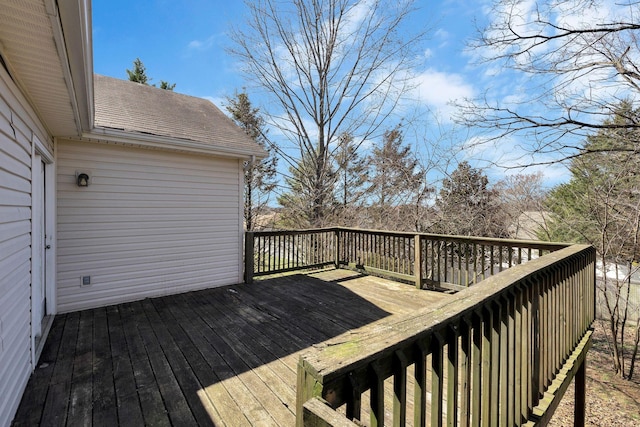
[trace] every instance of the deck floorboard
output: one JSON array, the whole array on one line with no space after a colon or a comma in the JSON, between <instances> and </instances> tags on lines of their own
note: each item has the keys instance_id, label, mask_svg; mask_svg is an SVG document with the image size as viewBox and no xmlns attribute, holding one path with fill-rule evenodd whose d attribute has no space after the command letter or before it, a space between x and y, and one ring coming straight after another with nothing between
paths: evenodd
<instances>
[{"instance_id":1,"label":"deck floorboard","mask_svg":"<svg viewBox=\"0 0 640 427\"><path fill-rule=\"evenodd\" d=\"M376 322L390 315L412 311L448 297L441 293L415 290L412 286L342 270L329 270L309 275L291 275L254 281L253 285L237 285L140 301L56 316L37 368L31 377L13 424L17 426L48 425L140 426L289 426L295 423L296 374L298 357L310 347L342 333Z\"/></svg>"}]
</instances>

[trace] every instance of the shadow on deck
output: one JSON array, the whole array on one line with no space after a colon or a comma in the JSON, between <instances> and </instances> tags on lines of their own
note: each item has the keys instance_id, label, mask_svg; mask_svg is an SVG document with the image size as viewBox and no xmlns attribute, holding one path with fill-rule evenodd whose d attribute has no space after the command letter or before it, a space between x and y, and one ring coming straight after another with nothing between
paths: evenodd
<instances>
[{"instance_id":1,"label":"shadow on deck","mask_svg":"<svg viewBox=\"0 0 640 427\"><path fill-rule=\"evenodd\" d=\"M14 425L195 425L236 426L271 425L290 426L295 424L296 372L299 355L308 348L345 332L370 324L393 314L409 312L445 298L446 294L417 290L413 287L369 276L361 276L345 270L331 270L309 275L294 275L257 281L250 285L238 285L134 302L57 316L36 370L32 375L15 419Z\"/></svg>"}]
</instances>

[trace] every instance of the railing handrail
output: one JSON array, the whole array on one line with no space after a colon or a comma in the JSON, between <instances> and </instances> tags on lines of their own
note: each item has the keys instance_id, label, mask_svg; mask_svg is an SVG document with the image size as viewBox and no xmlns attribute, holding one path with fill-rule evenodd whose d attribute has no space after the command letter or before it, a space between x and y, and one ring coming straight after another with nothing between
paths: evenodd
<instances>
[{"instance_id":1,"label":"railing handrail","mask_svg":"<svg viewBox=\"0 0 640 427\"><path fill-rule=\"evenodd\" d=\"M267 235L281 235L304 234L310 234L322 232L331 232L337 230L341 228L335 227L319 227L321 228L297 229L268 230L252 230L244 232L246 233L251 233L256 236Z\"/></svg>"},{"instance_id":2,"label":"railing handrail","mask_svg":"<svg viewBox=\"0 0 640 427\"><path fill-rule=\"evenodd\" d=\"M247 233L253 233L254 236L306 234L311 234L321 232L338 232L342 231L391 236L400 236L409 237L417 235L435 240L452 241L459 241L465 243L475 243L498 244L518 246L524 248L548 250L552 251L564 248L570 246L570 243L556 242L546 242L544 241L483 237L456 235L445 235L432 233L416 232L403 232L387 230L369 229L363 229L347 227L322 227L296 230L255 230L245 232Z\"/></svg>"}]
</instances>

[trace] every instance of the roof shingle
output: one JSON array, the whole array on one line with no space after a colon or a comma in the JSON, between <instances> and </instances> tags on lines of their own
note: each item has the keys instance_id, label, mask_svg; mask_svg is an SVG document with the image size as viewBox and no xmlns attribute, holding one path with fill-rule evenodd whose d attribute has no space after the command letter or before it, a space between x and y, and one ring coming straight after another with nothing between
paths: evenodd
<instances>
[{"instance_id":1,"label":"roof shingle","mask_svg":"<svg viewBox=\"0 0 640 427\"><path fill-rule=\"evenodd\" d=\"M263 153L262 148L250 138L212 103L206 99L194 97L133 82L94 74L95 127L123 130L129 133L160 136L207 144L222 149L229 149L259 155Z\"/></svg>"}]
</instances>

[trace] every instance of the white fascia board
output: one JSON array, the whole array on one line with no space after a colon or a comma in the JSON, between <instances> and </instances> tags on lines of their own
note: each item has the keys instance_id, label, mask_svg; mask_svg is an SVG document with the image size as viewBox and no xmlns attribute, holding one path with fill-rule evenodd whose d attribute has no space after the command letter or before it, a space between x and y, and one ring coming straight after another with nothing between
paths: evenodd
<instances>
[{"instance_id":1,"label":"white fascia board","mask_svg":"<svg viewBox=\"0 0 640 427\"><path fill-rule=\"evenodd\" d=\"M91 27L91 7L90 0L68 1L59 2L55 0L45 0L47 11L52 27L55 41L74 113L78 135L93 127L93 113L94 109L93 90L93 61Z\"/></svg>"},{"instance_id":2,"label":"white fascia board","mask_svg":"<svg viewBox=\"0 0 640 427\"><path fill-rule=\"evenodd\" d=\"M83 133L82 138L86 140L105 143L112 143L157 149L172 150L225 157L244 159L250 160L252 158L262 158L266 157L266 152L260 149L254 151L222 147L204 143L162 136L138 134L122 130L106 128L95 127L89 132Z\"/></svg>"}]
</instances>

